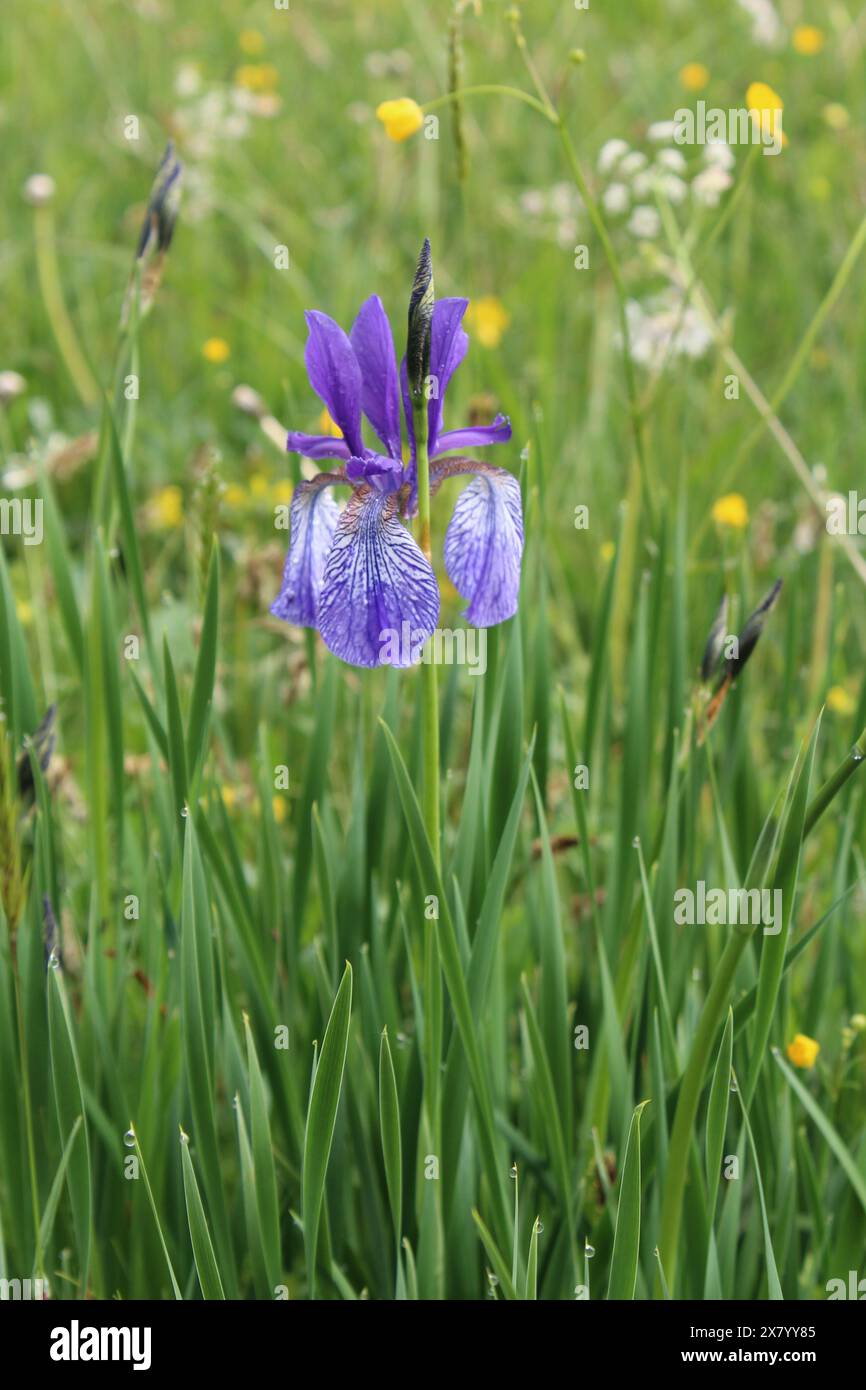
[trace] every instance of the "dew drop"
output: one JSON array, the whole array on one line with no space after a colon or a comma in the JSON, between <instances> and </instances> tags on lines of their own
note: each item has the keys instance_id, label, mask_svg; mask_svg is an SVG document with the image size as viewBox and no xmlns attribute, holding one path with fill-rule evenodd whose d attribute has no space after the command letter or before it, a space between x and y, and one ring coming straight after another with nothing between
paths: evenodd
<instances>
[{"instance_id":1,"label":"dew drop","mask_svg":"<svg viewBox=\"0 0 866 1390\"><path fill-rule=\"evenodd\" d=\"M634 836L632 840L632 847L639 848L641 843L640 836Z\"/></svg>"},{"instance_id":2,"label":"dew drop","mask_svg":"<svg viewBox=\"0 0 866 1390\"><path fill-rule=\"evenodd\" d=\"M593 1258L596 1252L594 1247L589 1242L585 1242L585 1258L589 1259Z\"/></svg>"},{"instance_id":3,"label":"dew drop","mask_svg":"<svg viewBox=\"0 0 866 1390\"><path fill-rule=\"evenodd\" d=\"M52 948L48 958L48 967L53 970L57 970L60 966L60 958L56 948Z\"/></svg>"},{"instance_id":4,"label":"dew drop","mask_svg":"<svg viewBox=\"0 0 866 1390\"><path fill-rule=\"evenodd\" d=\"M518 1176L518 1170L516 1163L511 1166L510 1175L513 1180L516 1180Z\"/></svg>"},{"instance_id":5,"label":"dew drop","mask_svg":"<svg viewBox=\"0 0 866 1390\"><path fill-rule=\"evenodd\" d=\"M126 1132L123 1137L124 1145L129 1148L134 1147L136 1138L134 1131L131 1127Z\"/></svg>"},{"instance_id":6,"label":"dew drop","mask_svg":"<svg viewBox=\"0 0 866 1390\"><path fill-rule=\"evenodd\" d=\"M542 1221L537 1217L534 1225L534 1229L537 1236L543 1233L544 1227Z\"/></svg>"}]
</instances>

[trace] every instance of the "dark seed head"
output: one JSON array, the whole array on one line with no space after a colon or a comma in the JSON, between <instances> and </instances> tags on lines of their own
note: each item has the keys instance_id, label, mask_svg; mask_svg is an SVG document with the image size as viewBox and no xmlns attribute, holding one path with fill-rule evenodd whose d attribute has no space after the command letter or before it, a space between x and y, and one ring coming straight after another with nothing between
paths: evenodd
<instances>
[{"instance_id":1,"label":"dark seed head","mask_svg":"<svg viewBox=\"0 0 866 1390\"><path fill-rule=\"evenodd\" d=\"M782 586L782 580L777 580L758 606L748 618L737 640L736 652L725 663L723 677L733 682L738 678L754 650L761 635L767 618L776 602Z\"/></svg>"}]
</instances>

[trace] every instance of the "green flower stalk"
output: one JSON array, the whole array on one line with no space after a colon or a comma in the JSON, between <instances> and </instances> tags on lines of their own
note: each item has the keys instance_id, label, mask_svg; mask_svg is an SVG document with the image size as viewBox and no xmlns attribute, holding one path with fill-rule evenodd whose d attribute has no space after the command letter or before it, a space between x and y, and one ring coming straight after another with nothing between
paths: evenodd
<instances>
[{"instance_id":1,"label":"green flower stalk","mask_svg":"<svg viewBox=\"0 0 866 1390\"><path fill-rule=\"evenodd\" d=\"M429 374L432 317L435 300L431 249L429 239L425 239L418 261L409 307L406 361L409 390L411 399L416 450L419 529L419 544L426 558L431 560L430 509L430 477L428 443L427 379ZM440 853L439 725L436 667L430 662L422 665L423 699L423 753L424 775L423 802L425 822L437 868L441 866Z\"/></svg>"}]
</instances>

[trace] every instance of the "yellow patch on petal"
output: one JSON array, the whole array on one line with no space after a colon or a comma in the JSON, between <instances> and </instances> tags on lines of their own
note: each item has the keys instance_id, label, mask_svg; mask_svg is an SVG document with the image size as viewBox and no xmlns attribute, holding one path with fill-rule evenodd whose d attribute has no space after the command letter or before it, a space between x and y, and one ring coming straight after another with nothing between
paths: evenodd
<instances>
[{"instance_id":1,"label":"yellow patch on petal","mask_svg":"<svg viewBox=\"0 0 866 1390\"><path fill-rule=\"evenodd\" d=\"M214 364L221 364L227 361L230 355L230 346L223 338L213 337L206 340L202 347L202 354L207 361Z\"/></svg>"},{"instance_id":2,"label":"yellow patch on petal","mask_svg":"<svg viewBox=\"0 0 866 1390\"><path fill-rule=\"evenodd\" d=\"M856 703L850 692L840 685L834 685L827 691L826 702L827 707L834 712L844 716L852 716L856 708Z\"/></svg>"},{"instance_id":3,"label":"yellow patch on petal","mask_svg":"<svg viewBox=\"0 0 866 1390\"><path fill-rule=\"evenodd\" d=\"M422 127L424 119L422 109L414 99L404 97L383 102L376 108L376 116L384 125L387 136L395 142L401 142L409 138Z\"/></svg>"},{"instance_id":4,"label":"yellow patch on petal","mask_svg":"<svg viewBox=\"0 0 866 1390\"><path fill-rule=\"evenodd\" d=\"M789 1059L797 1068L808 1069L813 1067L820 1049L820 1043L804 1034L797 1034L788 1045L786 1051Z\"/></svg>"},{"instance_id":5,"label":"yellow patch on petal","mask_svg":"<svg viewBox=\"0 0 866 1390\"><path fill-rule=\"evenodd\" d=\"M326 407L321 413L318 423L319 433L326 436L337 438L343 438L342 430L339 427L333 420Z\"/></svg>"},{"instance_id":6,"label":"yellow patch on petal","mask_svg":"<svg viewBox=\"0 0 866 1390\"><path fill-rule=\"evenodd\" d=\"M484 296L470 303L465 316L465 325L482 346L492 349L498 347L511 320L509 314L500 300L494 296Z\"/></svg>"},{"instance_id":7,"label":"yellow patch on petal","mask_svg":"<svg viewBox=\"0 0 866 1390\"><path fill-rule=\"evenodd\" d=\"M751 83L746 92L746 104L754 125L760 130L763 140L768 143L777 139L777 131L783 147L789 142L782 128L782 113L784 106L783 100L768 84L759 81Z\"/></svg>"},{"instance_id":8,"label":"yellow patch on petal","mask_svg":"<svg viewBox=\"0 0 866 1390\"><path fill-rule=\"evenodd\" d=\"M710 81L710 73L707 67L699 62L690 62L679 71L679 80L686 91L699 91L704 89Z\"/></svg>"},{"instance_id":9,"label":"yellow patch on petal","mask_svg":"<svg viewBox=\"0 0 866 1390\"><path fill-rule=\"evenodd\" d=\"M749 518L747 504L745 499L740 493L729 493L717 499L712 508L712 518L720 525L742 530L747 526Z\"/></svg>"},{"instance_id":10,"label":"yellow patch on petal","mask_svg":"<svg viewBox=\"0 0 866 1390\"><path fill-rule=\"evenodd\" d=\"M813 56L822 50L825 41L823 31L814 25L805 24L794 27L792 37L792 43L796 52L803 56Z\"/></svg>"}]
</instances>

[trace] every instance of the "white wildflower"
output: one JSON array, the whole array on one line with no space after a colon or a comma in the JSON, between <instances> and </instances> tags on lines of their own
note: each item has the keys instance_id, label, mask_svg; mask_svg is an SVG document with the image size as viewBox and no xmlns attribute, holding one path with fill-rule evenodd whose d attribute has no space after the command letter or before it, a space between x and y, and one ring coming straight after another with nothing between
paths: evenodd
<instances>
[{"instance_id":1,"label":"white wildflower","mask_svg":"<svg viewBox=\"0 0 866 1390\"><path fill-rule=\"evenodd\" d=\"M614 138L607 141L600 150L598 158L598 170L602 173L610 172L629 150L628 142L618 138Z\"/></svg>"},{"instance_id":2,"label":"white wildflower","mask_svg":"<svg viewBox=\"0 0 866 1390\"><path fill-rule=\"evenodd\" d=\"M658 236L661 229L661 221L658 211L650 206L642 205L635 208L628 223L628 230L633 236L643 239L650 239Z\"/></svg>"},{"instance_id":3,"label":"white wildflower","mask_svg":"<svg viewBox=\"0 0 866 1390\"><path fill-rule=\"evenodd\" d=\"M615 182L609 185L605 190L602 196L602 201L605 211L613 215L621 214L627 210L629 205L629 190L625 184Z\"/></svg>"}]
</instances>

